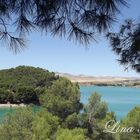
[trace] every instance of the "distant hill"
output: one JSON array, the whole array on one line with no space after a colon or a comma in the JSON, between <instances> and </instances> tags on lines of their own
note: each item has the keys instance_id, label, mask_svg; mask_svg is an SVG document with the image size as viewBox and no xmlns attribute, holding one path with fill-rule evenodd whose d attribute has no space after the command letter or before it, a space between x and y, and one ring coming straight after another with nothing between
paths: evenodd
<instances>
[{"instance_id":1,"label":"distant hill","mask_svg":"<svg viewBox=\"0 0 140 140\"><path fill-rule=\"evenodd\" d=\"M69 79L73 82L76 82L80 84L81 85L91 85L106 86L127 86L140 87L140 78L132 77L116 77L106 76L98 77L94 76L78 75L74 75L66 73L62 73L56 72L55 74L60 76L65 77Z\"/></svg>"}]
</instances>

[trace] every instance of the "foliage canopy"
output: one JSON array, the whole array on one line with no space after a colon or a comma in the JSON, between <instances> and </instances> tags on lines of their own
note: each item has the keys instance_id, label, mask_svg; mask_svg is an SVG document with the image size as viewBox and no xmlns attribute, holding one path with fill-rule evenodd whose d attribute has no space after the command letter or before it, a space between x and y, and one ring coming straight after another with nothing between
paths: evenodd
<instances>
[{"instance_id":1,"label":"foliage canopy","mask_svg":"<svg viewBox=\"0 0 140 140\"><path fill-rule=\"evenodd\" d=\"M0 3L0 39L6 41L8 44L9 48L15 52L21 51L24 47L26 43L25 37L26 33L29 33L34 30L40 30L46 33L49 33L53 35L63 36L67 36L69 40L73 39L77 40L81 43L89 43L90 39L95 39L95 35L106 31L110 28L111 24L116 18L116 13L118 13L121 5L126 5L126 1L124 0L68 0L46 0L48 1L40 0L41 1L35 0L2 0Z\"/></svg>"},{"instance_id":2,"label":"foliage canopy","mask_svg":"<svg viewBox=\"0 0 140 140\"><path fill-rule=\"evenodd\" d=\"M39 103L39 97L44 91L46 89L52 85L53 81L57 80L59 77L54 75L54 73L40 68L36 68L27 66L20 66L18 67L5 70L0 70L0 102L3 103L11 102L20 103Z\"/></svg>"}]
</instances>

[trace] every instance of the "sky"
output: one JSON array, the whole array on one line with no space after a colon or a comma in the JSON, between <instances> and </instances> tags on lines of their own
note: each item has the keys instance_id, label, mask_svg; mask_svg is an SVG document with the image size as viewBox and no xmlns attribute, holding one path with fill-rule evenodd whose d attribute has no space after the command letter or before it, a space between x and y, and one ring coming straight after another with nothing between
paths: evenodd
<instances>
[{"instance_id":1,"label":"sky","mask_svg":"<svg viewBox=\"0 0 140 140\"><path fill-rule=\"evenodd\" d=\"M88 47L88 49L84 46L77 44L73 41L69 41L65 38L53 37L49 35L42 35L41 33L37 32L32 32L28 37L27 48L22 52L16 55L11 52L5 47L0 43L0 69L5 69L22 65L32 66L39 67L46 69L50 71L66 73L77 75L81 74L85 75L98 76L109 76L132 77L140 77L140 74L139 74L134 71L130 69L129 71L124 71L124 67L120 65L117 61L117 56L112 52L110 46L109 48L109 43L105 38L98 36L98 42L92 42ZM131 0L129 1L130 5L129 8L121 8L121 10L122 14L118 16L119 22L114 25L114 29L117 30L118 24L122 23L124 19L132 17L133 19L139 18L140 12L139 8L140 2L140 0Z\"/></svg>"}]
</instances>

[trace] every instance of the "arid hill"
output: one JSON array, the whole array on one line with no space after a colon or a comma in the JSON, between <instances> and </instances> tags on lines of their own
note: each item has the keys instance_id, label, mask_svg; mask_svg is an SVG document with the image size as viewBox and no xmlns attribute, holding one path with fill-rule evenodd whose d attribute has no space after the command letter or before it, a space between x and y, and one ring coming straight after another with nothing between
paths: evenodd
<instances>
[{"instance_id":1,"label":"arid hill","mask_svg":"<svg viewBox=\"0 0 140 140\"><path fill-rule=\"evenodd\" d=\"M69 79L73 82L76 82L80 84L81 85L88 85L86 86L91 85L106 86L125 86L140 87L140 78L132 77L111 77L107 76L99 77L94 76L78 75L74 75L66 73L56 73L56 75L57 75L68 78Z\"/></svg>"}]
</instances>

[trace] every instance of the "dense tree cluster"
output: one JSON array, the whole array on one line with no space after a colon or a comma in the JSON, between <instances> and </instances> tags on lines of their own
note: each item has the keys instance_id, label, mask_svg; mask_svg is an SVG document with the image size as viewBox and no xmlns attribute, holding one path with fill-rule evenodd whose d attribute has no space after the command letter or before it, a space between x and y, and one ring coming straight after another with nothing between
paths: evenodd
<instances>
[{"instance_id":1,"label":"dense tree cluster","mask_svg":"<svg viewBox=\"0 0 140 140\"><path fill-rule=\"evenodd\" d=\"M9 69L1 70L0 71L0 87L9 88L13 90L14 90L19 87L24 86L28 87L30 86L34 88L39 87L47 87L51 85L53 80L56 80L57 78L53 72L49 72L48 70L43 70L45 69L38 68L27 66L17 66L19 67Z\"/></svg>"},{"instance_id":2,"label":"dense tree cluster","mask_svg":"<svg viewBox=\"0 0 140 140\"><path fill-rule=\"evenodd\" d=\"M53 82L54 81L58 79L59 77L54 75L54 73L40 68L36 68L27 66L19 66L19 67L3 70L0 71L0 103L5 103L9 102L14 103L39 103L39 98L40 94L43 94L44 90L51 86Z\"/></svg>"},{"instance_id":3,"label":"dense tree cluster","mask_svg":"<svg viewBox=\"0 0 140 140\"><path fill-rule=\"evenodd\" d=\"M109 119L116 119L111 113L108 113L108 109L106 103L101 101L101 96L95 92L91 97L87 105L83 105L80 101L80 94L79 85L73 83L67 79L61 77L55 76L55 74L39 68L20 66L14 69L4 70L0 71L0 99L1 103L9 102L13 102L26 103L26 104L39 102L41 108L37 110L37 111L31 108L26 107L18 109L15 113L10 114L5 118L0 127L0 139L3 140L21 140L61 140L65 139L70 140L79 140L103 138L103 139L112 138L112 136L104 133L103 131L104 127L102 123L103 122Z\"/></svg>"},{"instance_id":4,"label":"dense tree cluster","mask_svg":"<svg viewBox=\"0 0 140 140\"><path fill-rule=\"evenodd\" d=\"M128 113L128 114L125 118L121 120L119 128L119 131L122 127L125 132L126 130L125 128L133 127L134 129L133 133L127 133L120 132L112 134L110 133L104 133L104 129L106 122L110 121L111 120L115 122L115 118L113 113L111 113L107 112L105 116L103 115L102 117L96 118L95 115L92 116L92 121L89 121L89 114L84 111L79 114L75 114L69 115L69 120L68 122L66 118L62 123L61 118L60 118L52 114L45 108L42 109L37 112L33 112L32 108L28 107L24 108L17 109L15 113L7 115L4 119L0 126L0 139L3 140L57 140L65 140L63 139L70 140L96 140L100 139L107 140L125 140L129 138L131 140L137 140L140 138L139 133L139 124L138 122L140 118L139 113L140 115L140 107L136 107ZM91 96L90 100L100 99L100 95L96 93L95 93ZM93 107L93 109L100 104L104 104L105 103L98 100ZM115 128L114 126L114 133L117 129L117 124ZM101 111L95 110L95 114ZM86 109L90 104L90 103L85 106ZM92 130L89 131L89 125ZM68 124L69 125L63 125L65 124L63 123ZM111 131L111 125L109 128L110 128ZM93 114L93 110L92 113L90 114ZM78 125L74 125L77 124L78 122ZM70 123L70 128L69 126Z\"/></svg>"},{"instance_id":5,"label":"dense tree cluster","mask_svg":"<svg viewBox=\"0 0 140 140\"><path fill-rule=\"evenodd\" d=\"M103 132L105 120L106 121L110 120L108 119L113 119L112 115L108 113L106 109L102 112L106 112L102 117L96 118L93 114L92 118L92 122L91 119L89 122L89 115L86 111L80 113L75 112L65 116L65 118L61 114L60 116L52 114L50 110L45 106L43 106L39 111L35 112L29 107L24 107L16 110L16 112L8 115L4 118L2 124L1 122L0 131L0 139L3 140L9 140L13 139L18 140L22 139L23 140L64 140L62 139L71 140L96 140L101 138L106 140L110 139L114 140L114 137L109 134L107 134ZM61 110L59 107L57 111L57 108L54 102L53 102L52 106L56 107L55 112L60 111L60 113L65 110L62 108ZM94 93L92 99L95 101L96 97L99 98L101 97L96 93ZM98 99L97 104L100 106L99 104L103 104L105 103L99 100ZM94 109L96 105L94 105L92 110L95 110ZM90 125L90 129L92 130L89 130L89 124ZM93 98L94 96L95 98L94 100ZM75 107L75 105L72 106ZM13 128L14 125L14 130Z\"/></svg>"},{"instance_id":6,"label":"dense tree cluster","mask_svg":"<svg viewBox=\"0 0 140 140\"><path fill-rule=\"evenodd\" d=\"M120 135L120 139L123 140L128 139L128 136L130 140L139 140L140 138L140 123L139 125L140 117L140 106L137 106L129 112L126 117L122 119L121 123L121 127L125 127L130 128L130 127L134 129L133 130L131 133L121 133Z\"/></svg>"},{"instance_id":7,"label":"dense tree cluster","mask_svg":"<svg viewBox=\"0 0 140 140\"><path fill-rule=\"evenodd\" d=\"M108 140L126 140L128 139L133 140L137 140L140 138L139 133L139 125L138 121L140 120L140 107L136 107L128 113L128 114L125 118L121 120L119 126L114 127L114 132L118 129L120 130L122 127L125 132L126 130L125 128L133 127L135 131L131 133L124 132L113 133L114 134L104 132L106 122L110 121L111 119L115 124L115 119L114 114L110 112L106 112L104 117L100 114L99 117L94 117L97 112L101 113L100 111L96 110L94 115L93 111L92 112L92 122L89 118L89 114L84 111L76 115L76 114L69 115L70 120L66 118L62 123L62 118L56 116L51 113L45 108L40 109L38 112L34 112L31 107L25 107L23 108L17 109L15 113L9 114L4 118L0 126L0 139L3 140L65 140L63 139L70 140L101 140L99 139ZM91 100L95 101L95 99L100 98L100 94L94 93L90 99ZM97 106L100 104L104 104L104 102L98 100L96 104L96 105L94 105L92 110ZM110 130L113 129L113 125L109 126ZM90 103L85 106L86 107L90 105ZM64 123L66 124L68 125L64 125ZM77 124L79 125L75 125L75 123ZM95 97L94 99L92 98Z\"/></svg>"},{"instance_id":8,"label":"dense tree cluster","mask_svg":"<svg viewBox=\"0 0 140 140\"><path fill-rule=\"evenodd\" d=\"M82 104L80 102L80 95L79 86L75 84L72 84L68 79L62 78L57 79L59 80L54 81L52 86L48 89L46 90L45 94L43 94L40 100L41 100L41 104L49 110L52 114L57 116L61 118L63 120L69 115L73 113L79 113L80 109L82 108Z\"/></svg>"},{"instance_id":9,"label":"dense tree cluster","mask_svg":"<svg viewBox=\"0 0 140 140\"><path fill-rule=\"evenodd\" d=\"M109 111L106 103L101 100L101 96L97 92L93 93L89 99L88 103L84 105L80 102L80 92L78 84L71 83L68 79L56 76L55 74L39 68L21 66L14 69L4 70L0 72L1 77L0 81L2 81L0 89L0 103L7 102L13 102L33 103L40 102L37 110L31 107L25 107L17 109L13 112L8 114L1 123L0 128L0 140L65 140L101 140L99 139L108 140L124 140L128 139L128 137L132 140L136 140L140 138L138 131L135 131L130 134L118 133L114 134L105 132L105 124L111 120L115 123L116 122L116 118L114 113ZM140 118L140 108L136 106L120 123L120 127L133 127L137 130L139 129L139 124L138 122ZM15 86L10 86L12 82ZM11 77L11 83L9 82Z\"/></svg>"}]
</instances>

